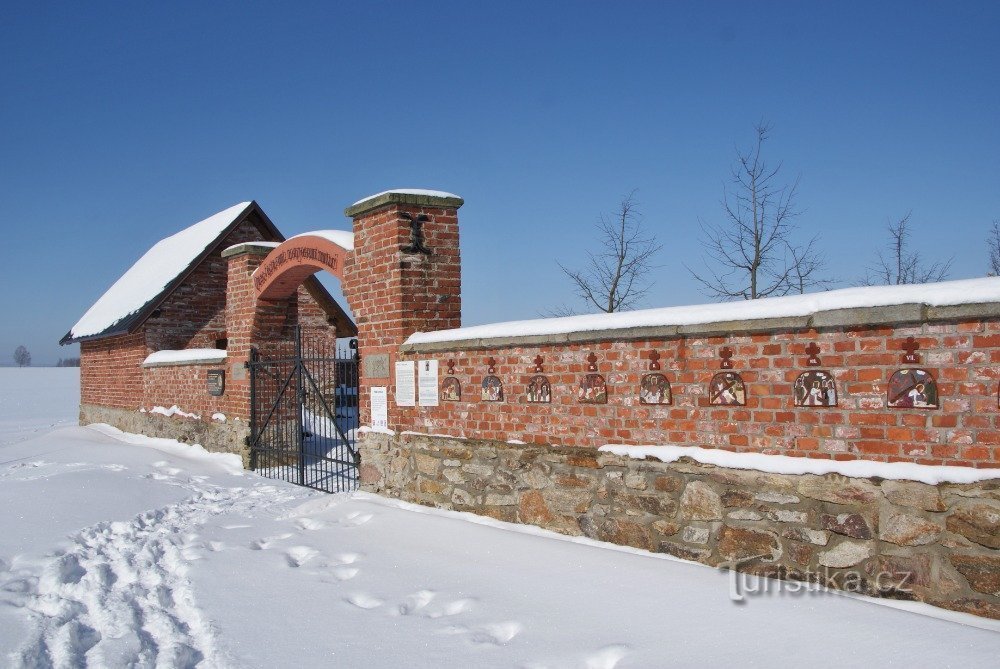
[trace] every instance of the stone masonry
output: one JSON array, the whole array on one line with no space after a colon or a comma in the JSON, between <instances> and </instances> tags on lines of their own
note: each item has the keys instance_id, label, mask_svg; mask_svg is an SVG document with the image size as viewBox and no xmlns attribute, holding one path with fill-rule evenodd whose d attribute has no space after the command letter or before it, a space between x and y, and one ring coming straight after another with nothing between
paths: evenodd
<instances>
[{"instance_id":1,"label":"stone masonry","mask_svg":"<svg viewBox=\"0 0 1000 669\"><path fill-rule=\"evenodd\" d=\"M635 459L579 448L456 439L409 434L394 436L369 431L361 440L362 489L424 505L480 514L505 521L530 524L570 535L580 535L700 562L783 579L805 580L875 596L917 600L950 609L1000 620L1000 480L967 485L945 484L934 486L915 482L849 478L838 475L781 475L703 465L686 458L674 463Z\"/></svg>"}]
</instances>

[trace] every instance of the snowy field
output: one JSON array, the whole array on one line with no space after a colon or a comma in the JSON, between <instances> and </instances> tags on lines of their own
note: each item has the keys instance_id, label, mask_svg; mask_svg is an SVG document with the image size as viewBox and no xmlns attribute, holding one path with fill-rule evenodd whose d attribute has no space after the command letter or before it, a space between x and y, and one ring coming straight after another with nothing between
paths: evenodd
<instances>
[{"instance_id":1,"label":"snowy field","mask_svg":"<svg viewBox=\"0 0 1000 669\"><path fill-rule=\"evenodd\" d=\"M241 471L234 457L212 455L168 441L132 437L107 429L75 427L77 370L0 370L0 650L9 666L490 667L838 666L995 666L1000 653L1000 624L911 604L909 610L827 592L750 598L740 606L729 601L727 576L713 569L668 558L457 514L416 507L367 494L324 495Z\"/></svg>"}]
</instances>

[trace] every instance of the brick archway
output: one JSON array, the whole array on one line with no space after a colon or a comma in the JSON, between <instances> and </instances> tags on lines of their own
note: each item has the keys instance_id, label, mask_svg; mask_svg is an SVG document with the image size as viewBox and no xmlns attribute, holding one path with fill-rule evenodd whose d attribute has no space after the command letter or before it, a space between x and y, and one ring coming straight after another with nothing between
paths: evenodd
<instances>
[{"instance_id":1,"label":"brick archway","mask_svg":"<svg viewBox=\"0 0 1000 669\"><path fill-rule=\"evenodd\" d=\"M257 299L270 301L281 300L292 295L306 278L319 271L327 271L344 281L344 266L354 248L348 240L347 233L321 231L297 236L282 243L267 255L252 276Z\"/></svg>"}]
</instances>

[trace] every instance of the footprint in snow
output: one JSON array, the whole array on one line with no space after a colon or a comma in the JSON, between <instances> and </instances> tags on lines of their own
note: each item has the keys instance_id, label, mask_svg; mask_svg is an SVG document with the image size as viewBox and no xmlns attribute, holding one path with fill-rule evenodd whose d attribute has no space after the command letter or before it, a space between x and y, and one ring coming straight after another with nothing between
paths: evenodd
<instances>
[{"instance_id":1,"label":"footprint in snow","mask_svg":"<svg viewBox=\"0 0 1000 669\"><path fill-rule=\"evenodd\" d=\"M295 521L295 524L299 529L311 531L318 530L326 527L326 523L315 519L305 518L301 518Z\"/></svg>"},{"instance_id":2,"label":"footprint in snow","mask_svg":"<svg viewBox=\"0 0 1000 669\"><path fill-rule=\"evenodd\" d=\"M250 549L255 550L266 550L272 547L276 543L294 536L290 533L286 533L269 537L259 538L251 541L249 545Z\"/></svg>"},{"instance_id":3,"label":"footprint in snow","mask_svg":"<svg viewBox=\"0 0 1000 669\"><path fill-rule=\"evenodd\" d=\"M214 552L219 552L225 549L225 545L223 542L215 541L209 541L204 545L209 551Z\"/></svg>"},{"instance_id":4,"label":"footprint in snow","mask_svg":"<svg viewBox=\"0 0 1000 669\"><path fill-rule=\"evenodd\" d=\"M33 586L33 582L32 579L26 578L15 578L0 585L0 590L12 593L26 593L32 590Z\"/></svg>"},{"instance_id":5,"label":"footprint in snow","mask_svg":"<svg viewBox=\"0 0 1000 669\"><path fill-rule=\"evenodd\" d=\"M353 579L358 574L360 570L357 568L342 566L331 569L331 572L337 580L342 581Z\"/></svg>"},{"instance_id":6,"label":"footprint in snow","mask_svg":"<svg viewBox=\"0 0 1000 669\"><path fill-rule=\"evenodd\" d=\"M297 568L316 557L320 553L316 549L305 546L296 546L287 550L285 554L286 560L290 567Z\"/></svg>"},{"instance_id":7,"label":"footprint in snow","mask_svg":"<svg viewBox=\"0 0 1000 669\"><path fill-rule=\"evenodd\" d=\"M592 653L586 657L584 666L588 669L614 669L620 660L627 654L628 646L624 645L608 645Z\"/></svg>"},{"instance_id":8,"label":"footprint in snow","mask_svg":"<svg viewBox=\"0 0 1000 669\"><path fill-rule=\"evenodd\" d=\"M507 643L523 630L523 625L515 621L505 621L507 622L494 623L481 626L474 630L471 637L471 641L477 644L502 645Z\"/></svg>"},{"instance_id":9,"label":"footprint in snow","mask_svg":"<svg viewBox=\"0 0 1000 669\"><path fill-rule=\"evenodd\" d=\"M357 512L353 512L340 521L342 525L350 526L354 527L362 525L370 521L375 516L372 514Z\"/></svg>"},{"instance_id":10,"label":"footprint in snow","mask_svg":"<svg viewBox=\"0 0 1000 669\"><path fill-rule=\"evenodd\" d=\"M470 598L465 598L450 602L443 607L440 611L429 612L426 616L433 618L448 617L464 613L472 609L475 600Z\"/></svg>"},{"instance_id":11,"label":"footprint in snow","mask_svg":"<svg viewBox=\"0 0 1000 669\"><path fill-rule=\"evenodd\" d=\"M363 557L361 554L355 553L340 553L335 556L335 558L340 564L345 565L353 564Z\"/></svg>"},{"instance_id":12,"label":"footprint in snow","mask_svg":"<svg viewBox=\"0 0 1000 669\"><path fill-rule=\"evenodd\" d=\"M383 601L370 595L363 593L358 593L347 598L347 602L359 608L368 610L376 608L382 605Z\"/></svg>"},{"instance_id":13,"label":"footprint in snow","mask_svg":"<svg viewBox=\"0 0 1000 669\"><path fill-rule=\"evenodd\" d=\"M396 615L409 615L426 607L435 598L435 592L428 590L421 590L407 596L402 603L400 603L395 611L390 613Z\"/></svg>"}]
</instances>

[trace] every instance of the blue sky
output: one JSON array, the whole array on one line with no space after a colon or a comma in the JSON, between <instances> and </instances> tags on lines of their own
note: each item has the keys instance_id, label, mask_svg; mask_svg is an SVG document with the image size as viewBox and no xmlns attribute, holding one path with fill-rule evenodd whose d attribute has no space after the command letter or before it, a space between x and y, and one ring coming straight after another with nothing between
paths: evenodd
<instances>
[{"instance_id":1,"label":"blue sky","mask_svg":"<svg viewBox=\"0 0 1000 669\"><path fill-rule=\"evenodd\" d=\"M255 198L286 235L314 229L349 227L342 208L365 195L392 187L436 188L462 194L463 301L466 325L533 316L574 299L555 262L579 263L597 220L634 188L648 227L664 246L646 307L708 301L683 266L700 256L698 221L719 222L722 189L737 147L749 145L755 122L764 117L774 125L767 152L799 186L801 236L819 233L832 274L849 284L865 273L888 219L912 211L914 243L929 259L954 257L953 279L986 273L985 235L1000 209L1000 2L886 3L503 2L179 3L7 3L0 12L0 210L4 256L0 271L0 360L24 342L39 365L76 352L56 342L100 294L155 241L236 202Z\"/></svg>"}]
</instances>

